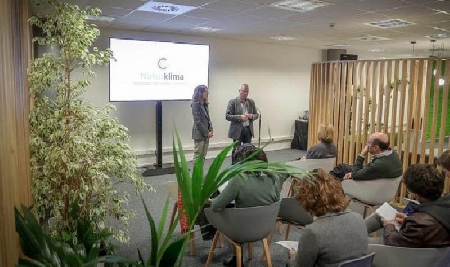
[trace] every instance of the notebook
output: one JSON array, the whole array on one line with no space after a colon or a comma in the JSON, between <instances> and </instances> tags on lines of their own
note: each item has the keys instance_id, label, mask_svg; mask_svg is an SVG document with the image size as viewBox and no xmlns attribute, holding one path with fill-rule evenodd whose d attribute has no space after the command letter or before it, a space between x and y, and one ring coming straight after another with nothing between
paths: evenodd
<instances>
[{"instance_id":1,"label":"notebook","mask_svg":"<svg viewBox=\"0 0 450 267\"><path fill-rule=\"evenodd\" d=\"M386 202L384 202L375 212L381 217L386 220L390 221L393 220L395 221L396 214L399 212L389 204ZM395 225L394 225L397 231L400 229L401 225L396 222Z\"/></svg>"}]
</instances>

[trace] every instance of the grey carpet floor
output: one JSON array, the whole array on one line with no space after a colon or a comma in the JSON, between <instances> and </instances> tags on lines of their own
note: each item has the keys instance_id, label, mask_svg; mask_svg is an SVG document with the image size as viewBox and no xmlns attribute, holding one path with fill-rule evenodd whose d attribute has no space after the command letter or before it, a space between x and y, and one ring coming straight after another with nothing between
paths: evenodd
<instances>
[{"instance_id":1,"label":"grey carpet floor","mask_svg":"<svg viewBox=\"0 0 450 267\"><path fill-rule=\"evenodd\" d=\"M148 257L150 248L150 233L148 224L140 197L135 195L133 187L126 184L118 184L117 190L129 192L130 196L129 208L136 210L136 215L130 220L128 229L130 238L129 244L121 245L120 246L117 254L132 259L138 259L138 255L137 251L139 248L145 260ZM155 192L144 192L143 198L156 222L160 220L164 204L168 196L168 192L164 184L167 181L176 180L175 174L169 174L160 176L146 177L145 180L154 187ZM184 255L182 266L204 266L206 262L212 241L203 241L199 231L195 239L195 256L190 256L189 247L186 247L186 251ZM281 266L285 267L287 260L287 250L276 244L274 242L284 239L284 236L276 233L270 245L270 251L272 258L272 263L274 267ZM286 150L272 151L267 152L267 156L270 162L288 162L305 155L306 151L287 149ZM234 247L225 239L223 248L216 248L211 266L216 267L223 266L222 261L230 258L234 253ZM248 261L248 253L247 246L244 247L244 265L250 267L263 266L267 266L266 261L259 261L262 254L262 242L253 243L253 259ZM299 229L292 228L290 232L289 240L298 240ZM281 196L285 196L289 185L285 183ZM175 231L174 236L180 236L180 230L178 226ZM206 170L213 160L206 160L205 165ZM229 156L225 164L232 164ZM169 207L171 208L174 202L171 199ZM167 227L169 218L167 218L166 228Z\"/></svg>"}]
</instances>

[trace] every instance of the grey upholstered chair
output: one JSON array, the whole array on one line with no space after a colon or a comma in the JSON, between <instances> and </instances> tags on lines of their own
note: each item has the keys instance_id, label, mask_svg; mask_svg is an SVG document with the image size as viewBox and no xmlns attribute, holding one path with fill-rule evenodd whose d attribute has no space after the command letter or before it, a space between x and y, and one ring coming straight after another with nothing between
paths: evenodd
<instances>
[{"instance_id":1,"label":"grey upholstered chair","mask_svg":"<svg viewBox=\"0 0 450 267\"><path fill-rule=\"evenodd\" d=\"M402 178L402 176L395 178L382 178L374 180L362 181L346 180L342 181L342 187L345 193L351 200L364 205L364 210L363 217L365 218L367 214L368 208L370 211L369 215L375 211L374 207L382 204L385 202L390 202L394 198L397 191L398 190L398 186Z\"/></svg>"},{"instance_id":2,"label":"grey upholstered chair","mask_svg":"<svg viewBox=\"0 0 450 267\"><path fill-rule=\"evenodd\" d=\"M212 246L209 252L208 259L205 266L208 267L211 263L215 248L220 235L225 235L234 244L236 251L237 266L242 267L242 244L247 243L249 244L249 259L252 259L252 252L251 243L258 241L262 241L267 260L267 265L270 267L272 266L270 254L266 238L271 232L273 227L274 227L280 206L280 202L278 202L270 205L246 208L228 208L216 213L209 208L205 209L205 213L211 225L213 225L217 230L213 240Z\"/></svg>"},{"instance_id":3,"label":"grey upholstered chair","mask_svg":"<svg viewBox=\"0 0 450 267\"><path fill-rule=\"evenodd\" d=\"M328 172L332 170L335 164L336 158L328 158L324 159L315 159L299 160L288 162L286 164L297 168L306 171L310 172L314 170L315 169L321 169L328 173ZM286 196L290 197L292 193L292 188L293 184L292 181L290 187Z\"/></svg>"},{"instance_id":4,"label":"grey upholstered chair","mask_svg":"<svg viewBox=\"0 0 450 267\"><path fill-rule=\"evenodd\" d=\"M431 267L435 265L440 259L444 258L445 254L450 250L450 248L416 248L398 247L388 246L380 244L369 244L369 252L375 252L376 255L373 262L373 267L396 267L400 266L417 267Z\"/></svg>"},{"instance_id":5,"label":"grey upholstered chair","mask_svg":"<svg viewBox=\"0 0 450 267\"><path fill-rule=\"evenodd\" d=\"M285 240L287 240L289 236L290 228L291 225L299 228L303 228L307 225L313 222L313 219L310 213L306 212L304 209L295 198L284 198L281 200L280 209L278 215L277 222L280 222L282 224L287 224L285 235ZM270 236L268 241L270 242L272 237L273 231Z\"/></svg>"},{"instance_id":6,"label":"grey upholstered chair","mask_svg":"<svg viewBox=\"0 0 450 267\"><path fill-rule=\"evenodd\" d=\"M340 267L372 267L372 264L374 259L375 253L374 254L373 252L369 254L356 259L349 260L341 263L337 266Z\"/></svg>"}]
</instances>

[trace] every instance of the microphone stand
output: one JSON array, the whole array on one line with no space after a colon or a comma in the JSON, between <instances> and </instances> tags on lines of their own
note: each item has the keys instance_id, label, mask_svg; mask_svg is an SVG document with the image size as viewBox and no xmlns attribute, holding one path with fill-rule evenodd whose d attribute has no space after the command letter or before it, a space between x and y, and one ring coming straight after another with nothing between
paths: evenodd
<instances>
[{"instance_id":1,"label":"microphone stand","mask_svg":"<svg viewBox=\"0 0 450 267\"><path fill-rule=\"evenodd\" d=\"M258 134L259 132L258 141L258 148L260 148L261 140L261 133L260 135L261 130L262 116L261 111L257 108L256 108L259 115L259 119L258 126L259 124L258 130L259 128Z\"/></svg>"}]
</instances>

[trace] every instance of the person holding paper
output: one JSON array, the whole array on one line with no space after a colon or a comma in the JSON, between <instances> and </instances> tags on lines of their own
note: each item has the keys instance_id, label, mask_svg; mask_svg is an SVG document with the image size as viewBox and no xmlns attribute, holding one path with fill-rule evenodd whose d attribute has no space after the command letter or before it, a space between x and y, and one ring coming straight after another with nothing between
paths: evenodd
<instances>
[{"instance_id":1,"label":"person holding paper","mask_svg":"<svg viewBox=\"0 0 450 267\"><path fill-rule=\"evenodd\" d=\"M227 105L226 114L226 120L230 121L230 125L228 133L228 137L233 139L234 142L239 140L239 144L251 143L251 140L254 135L253 125L253 121L258 119L259 117L255 103L252 99L248 98L249 90L248 84L242 84L239 90L239 96L230 100Z\"/></svg>"},{"instance_id":2,"label":"person holding paper","mask_svg":"<svg viewBox=\"0 0 450 267\"><path fill-rule=\"evenodd\" d=\"M414 205L403 213L397 213L392 221L374 214L367 218L365 222L369 233L378 229L384 227L383 241L385 245L393 246L412 247L441 247L450 246L450 195L442 196L444 185L444 175L434 166L430 164L413 164L405 172L403 180L409 193L420 203L418 205ZM398 232L395 227L396 223L400 225Z\"/></svg>"},{"instance_id":3,"label":"person holding paper","mask_svg":"<svg viewBox=\"0 0 450 267\"><path fill-rule=\"evenodd\" d=\"M341 180L346 180L350 179L357 180L373 180L381 178L396 178L402 175L402 163L398 155L395 151L390 149L388 136L384 133L376 132L371 134L366 145L358 156L353 166L343 163L339 164L329 173ZM369 152L372 156L372 161L364 165L364 162Z\"/></svg>"},{"instance_id":4,"label":"person holding paper","mask_svg":"<svg viewBox=\"0 0 450 267\"><path fill-rule=\"evenodd\" d=\"M366 229L363 218L360 214L347 210L348 203L343 192L340 182L324 171L320 169L313 171L311 179L302 179L296 184L295 197L306 211L311 213L315 220L300 231L300 235L297 252L290 250L289 255L290 261L288 266L295 267L335 267L344 261L358 258L368 253L368 239Z\"/></svg>"}]
</instances>

